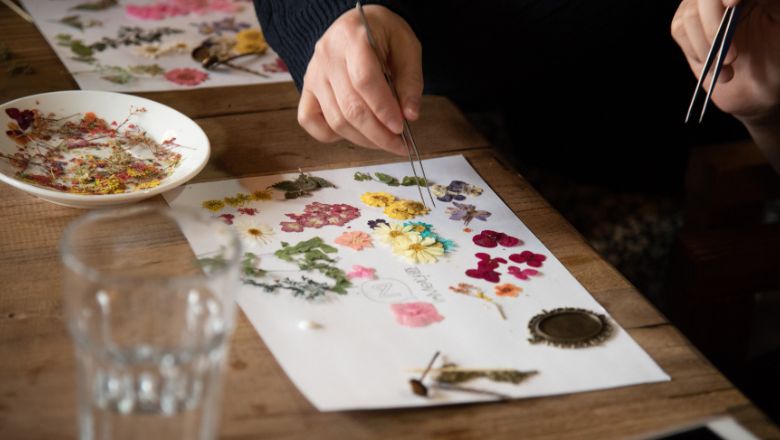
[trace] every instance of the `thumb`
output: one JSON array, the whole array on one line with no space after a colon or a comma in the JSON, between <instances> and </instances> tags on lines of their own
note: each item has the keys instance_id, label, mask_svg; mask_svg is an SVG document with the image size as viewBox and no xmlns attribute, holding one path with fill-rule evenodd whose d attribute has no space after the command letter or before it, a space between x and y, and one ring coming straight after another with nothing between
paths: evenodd
<instances>
[{"instance_id":1,"label":"thumb","mask_svg":"<svg viewBox=\"0 0 780 440\"><path fill-rule=\"evenodd\" d=\"M391 37L389 47L388 66L391 72L403 114L406 119L415 120L419 117L421 98L423 89L422 50L419 41L412 34L404 38Z\"/></svg>"}]
</instances>

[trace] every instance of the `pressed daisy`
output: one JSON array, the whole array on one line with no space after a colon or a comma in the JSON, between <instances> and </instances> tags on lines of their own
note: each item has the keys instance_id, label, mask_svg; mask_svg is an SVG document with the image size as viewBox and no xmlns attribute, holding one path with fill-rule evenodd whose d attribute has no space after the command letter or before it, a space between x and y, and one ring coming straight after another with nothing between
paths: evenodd
<instances>
[{"instance_id":1,"label":"pressed daisy","mask_svg":"<svg viewBox=\"0 0 780 440\"><path fill-rule=\"evenodd\" d=\"M398 200L385 207L384 213L393 219L402 220L406 220L411 219L418 215L423 215L428 213L429 211L421 202L409 200Z\"/></svg>"},{"instance_id":2,"label":"pressed daisy","mask_svg":"<svg viewBox=\"0 0 780 440\"><path fill-rule=\"evenodd\" d=\"M391 225L385 223L381 223L373 230L373 234L376 235L381 242L394 246L396 242L404 242L409 241L409 237L413 235L419 235L412 231L411 227L409 226L398 223L394 223Z\"/></svg>"},{"instance_id":3,"label":"pressed daisy","mask_svg":"<svg viewBox=\"0 0 780 440\"><path fill-rule=\"evenodd\" d=\"M382 192L365 192L361 197L361 201L365 204L369 206L378 207L387 207L397 199L394 196L388 193Z\"/></svg>"},{"instance_id":4,"label":"pressed daisy","mask_svg":"<svg viewBox=\"0 0 780 440\"><path fill-rule=\"evenodd\" d=\"M266 244L271 242L275 233L271 227L263 224L259 224L245 217L240 217L234 221L234 226L245 241L252 243Z\"/></svg>"},{"instance_id":5,"label":"pressed daisy","mask_svg":"<svg viewBox=\"0 0 780 440\"><path fill-rule=\"evenodd\" d=\"M136 50L136 53L141 56L146 58L153 59L157 59L161 54L162 49L159 43L150 43L139 46Z\"/></svg>"},{"instance_id":6,"label":"pressed daisy","mask_svg":"<svg viewBox=\"0 0 780 440\"><path fill-rule=\"evenodd\" d=\"M202 202L201 206L205 209L207 209L211 211L216 212L224 208L226 206L225 205L224 201L220 200L213 199L211 200L207 200Z\"/></svg>"},{"instance_id":7,"label":"pressed daisy","mask_svg":"<svg viewBox=\"0 0 780 440\"><path fill-rule=\"evenodd\" d=\"M335 243L359 251L368 247L373 247L372 239L370 235L361 231L352 231L348 232L345 232L335 239Z\"/></svg>"},{"instance_id":8,"label":"pressed daisy","mask_svg":"<svg viewBox=\"0 0 780 440\"><path fill-rule=\"evenodd\" d=\"M393 249L395 253L403 256L409 261L414 264L425 263L432 263L437 261L444 253L443 246L432 238L423 238L416 234L411 234L407 242L397 241Z\"/></svg>"},{"instance_id":9,"label":"pressed daisy","mask_svg":"<svg viewBox=\"0 0 780 440\"><path fill-rule=\"evenodd\" d=\"M262 190L254 191L251 196L253 200L257 201L261 201L272 200L272 194L271 190L265 189L267 190Z\"/></svg>"},{"instance_id":10,"label":"pressed daisy","mask_svg":"<svg viewBox=\"0 0 780 440\"><path fill-rule=\"evenodd\" d=\"M495 295L500 296L517 297L523 289L515 285L510 283L505 283L507 284L503 284L495 286Z\"/></svg>"}]
</instances>

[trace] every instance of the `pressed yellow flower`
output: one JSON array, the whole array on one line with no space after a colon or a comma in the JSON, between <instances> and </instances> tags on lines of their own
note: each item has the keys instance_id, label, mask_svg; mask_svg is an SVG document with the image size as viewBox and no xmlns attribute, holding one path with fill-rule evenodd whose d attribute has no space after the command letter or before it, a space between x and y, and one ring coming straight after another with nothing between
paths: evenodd
<instances>
[{"instance_id":1,"label":"pressed yellow flower","mask_svg":"<svg viewBox=\"0 0 780 440\"><path fill-rule=\"evenodd\" d=\"M430 237L423 238L416 234L408 235L408 241L402 242L396 242L393 249L394 253L405 257L410 262L415 264L424 263L432 263L437 261L444 253L444 249L441 243L436 242L436 240Z\"/></svg>"},{"instance_id":2,"label":"pressed yellow flower","mask_svg":"<svg viewBox=\"0 0 780 440\"><path fill-rule=\"evenodd\" d=\"M396 199L393 195L383 192L365 192L361 197L361 201L365 204L369 206L378 207L386 207L394 202Z\"/></svg>"},{"instance_id":3,"label":"pressed yellow flower","mask_svg":"<svg viewBox=\"0 0 780 440\"><path fill-rule=\"evenodd\" d=\"M266 52L268 48L268 45L261 30L256 28L254 29L246 29L241 31L236 34L236 44L233 49L237 54L254 53L261 54Z\"/></svg>"},{"instance_id":4,"label":"pressed yellow flower","mask_svg":"<svg viewBox=\"0 0 780 440\"><path fill-rule=\"evenodd\" d=\"M430 211L420 202L409 200L399 200L392 203L384 209L384 213L394 219L401 220L405 220L413 218L418 215L422 215L426 214Z\"/></svg>"},{"instance_id":5,"label":"pressed yellow flower","mask_svg":"<svg viewBox=\"0 0 780 440\"><path fill-rule=\"evenodd\" d=\"M124 191L123 185L120 179L116 175L112 175L107 178L98 178L95 182L96 190L95 192L99 194L106 194L123 193Z\"/></svg>"},{"instance_id":6,"label":"pressed yellow flower","mask_svg":"<svg viewBox=\"0 0 780 440\"><path fill-rule=\"evenodd\" d=\"M237 207L244 206L248 202L252 201L253 197L249 195L242 193L238 193L233 197L225 197L224 200L225 203L233 207Z\"/></svg>"},{"instance_id":7,"label":"pressed yellow flower","mask_svg":"<svg viewBox=\"0 0 780 440\"><path fill-rule=\"evenodd\" d=\"M376 235L379 241L394 246L398 242L405 242L409 241L409 236L418 234L414 232L410 226L399 223L395 223L391 225L385 224L384 223L379 225L373 230L373 234Z\"/></svg>"},{"instance_id":8,"label":"pressed yellow flower","mask_svg":"<svg viewBox=\"0 0 780 440\"><path fill-rule=\"evenodd\" d=\"M214 212L218 212L219 211L225 207L225 205L224 201L220 200L212 199L214 200L207 200L202 202L201 206L204 208Z\"/></svg>"},{"instance_id":9,"label":"pressed yellow flower","mask_svg":"<svg viewBox=\"0 0 780 440\"><path fill-rule=\"evenodd\" d=\"M262 190L254 191L251 196L255 201L259 201L272 200L273 196L271 191L266 189L267 190Z\"/></svg>"}]
</instances>

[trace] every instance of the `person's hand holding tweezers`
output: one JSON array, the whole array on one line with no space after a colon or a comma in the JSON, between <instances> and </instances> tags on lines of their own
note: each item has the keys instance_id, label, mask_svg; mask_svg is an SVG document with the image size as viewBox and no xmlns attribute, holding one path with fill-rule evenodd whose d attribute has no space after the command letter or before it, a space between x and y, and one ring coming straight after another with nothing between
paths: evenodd
<instances>
[{"instance_id":1,"label":"person's hand holding tweezers","mask_svg":"<svg viewBox=\"0 0 780 440\"><path fill-rule=\"evenodd\" d=\"M317 43L305 74L298 111L298 120L302 127L318 141L334 142L343 138L363 147L383 149L400 155L409 154L400 134L404 132L404 119L414 120L418 118L423 87L421 46L413 31L404 19L383 6L366 5L364 11L373 31L378 54L370 44L358 10L352 9L333 22ZM383 75L382 62L389 69L398 93L397 100ZM383 56L381 62L377 62L377 56Z\"/></svg>"},{"instance_id":2,"label":"person's hand holding tweezers","mask_svg":"<svg viewBox=\"0 0 780 440\"><path fill-rule=\"evenodd\" d=\"M723 111L732 114L746 126L756 142L764 151L775 168L780 172L780 0L682 0L672 23L672 35L683 51L694 74L699 77L713 41L721 25L726 9L739 5L741 9L729 50L723 58L723 65L712 95L712 102ZM702 83L705 87L709 87L710 70Z\"/></svg>"}]
</instances>

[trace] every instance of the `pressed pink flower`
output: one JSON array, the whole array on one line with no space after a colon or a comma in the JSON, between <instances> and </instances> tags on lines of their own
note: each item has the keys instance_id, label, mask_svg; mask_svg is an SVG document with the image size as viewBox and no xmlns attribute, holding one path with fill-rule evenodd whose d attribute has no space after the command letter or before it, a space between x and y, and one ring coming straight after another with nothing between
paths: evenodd
<instances>
[{"instance_id":1,"label":"pressed pink flower","mask_svg":"<svg viewBox=\"0 0 780 440\"><path fill-rule=\"evenodd\" d=\"M351 279L358 278L374 279L376 277L374 268L369 268L359 265L352 265L352 271L347 273L347 277Z\"/></svg>"},{"instance_id":2,"label":"pressed pink flower","mask_svg":"<svg viewBox=\"0 0 780 440\"><path fill-rule=\"evenodd\" d=\"M175 68L165 73L165 78L174 83L187 86L196 86L208 79L209 75L206 73L196 69L190 68Z\"/></svg>"},{"instance_id":3,"label":"pressed pink flower","mask_svg":"<svg viewBox=\"0 0 780 440\"><path fill-rule=\"evenodd\" d=\"M409 327L423 327L441 321L445 318L439 314L434 304L426 302L410 302L404 303L391 304L391 309L395 315L396 321L399 325Z\"/></svg>"},{"instance_id":4,"label":"pressed pink flower","mask_svg":"<svg viewBox=\"0 0 780 440\"><path fill-rule=\"evenodd\" d=\"M525 263L529 266L534 267L541 267L546 259L546 256L528 251L524 251L519 254L513 254L508 257L512 261L518 263Z\"/></svg>"},{"instance_id":5,"label":"pressed pink flower","mask_svg":"<svg viewBox=\"0 0 780 440\"><path fill-rule=\"evenodd\" d=\"M314 202L305 206L303 214L288 213L284 215L296 222L300 226L293 226L291 222L281 222L282 230L289 232L299 232L306 228L320 228L327 225L343 226L350 221L360 216L360 211L355 207L345 204L325 204L318 202ZM287 226L289 231L285 229L285 223Z\"/></svg>"},{"instance_id":6,"label":"pressed pink flower","mask_svg":"<svg viewBox=\"0 0 780 440\"><path fill-rule=\"evenodd\" d=\"M349 232L345 232L335 239L335 243L351 248L358 251L368 247L373 247L372 237L367 233L360 231L351 231Z\"/></svg>"},{"instance_id":7,"label":"pressed pink flower","mask_svg":"<svg viewBox=\"0 0 780 440\"><path fill-rule=\"evenodd\" d=\"M233 224L233 220L235 216L232 214L223 214L219 216L218 217L218 218L228 225L232 225Z\"/></svg>"},{"instance_id":8,"label":"pressed pink flower","mask_svg":"<svg viewBox=\"0 0 780 440\"><path fill-rule=\"evenodd\" d=\"M288 72L289 70L287 66L284 61L280 58L276 58L275 62L269 63L264 63L262 66L264 71L271 73L277 73Z\"/></svg>"},{"instance_id":9,"label":"pressed pink flower","mask_svg":"<svg viewBox=\"0 0 780 440\"><path fill-rule=\"evenodd\" d=\"M532 269L521 269L515 266L510 266L507 271L514 276L519 279L524 280L529 280L531 276L539 275L539 271Z\"/></svg>"},{"instance_id":10,"label":"pressed pink flower","mask_svg":"<svg viewBox=\"0 0 780 440\"><path fill-rule=\"evenodd\" d=\"M303 225L302 225L297 222L282 222L280 223L281 229L282 231L287 232L302 232L304 228Z\"/></svg>"}]
</instances>

